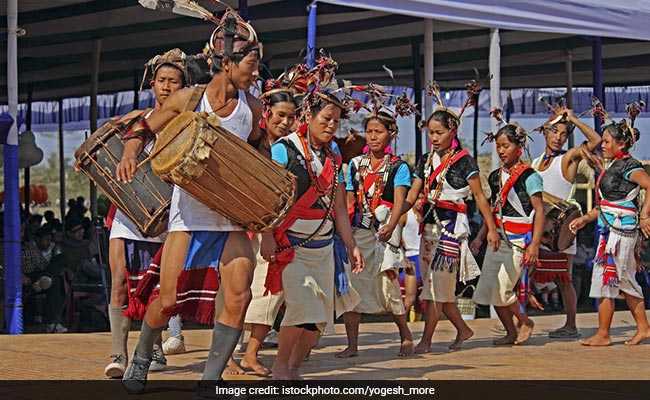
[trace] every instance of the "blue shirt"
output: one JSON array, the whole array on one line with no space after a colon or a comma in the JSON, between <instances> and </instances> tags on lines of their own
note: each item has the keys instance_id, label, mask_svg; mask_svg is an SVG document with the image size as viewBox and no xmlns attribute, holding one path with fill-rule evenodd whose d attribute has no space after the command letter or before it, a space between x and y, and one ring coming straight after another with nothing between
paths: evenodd
<instances>
[{"instance_id":1,"label":"blue shirt","mask_svg":"<svg viewBox=\"0 0 650 400\"><path fill-rule=\"evenodd\" d=\"M398 168L395 174L393 183L393 187L403 186L406 187L411 187L411 174L407 164L403 162ZM346 191L350 192L354 192L353 178L350 173L350 168L348 168L348 172L346 175Z\"/></svg>"},{"instance_id":2,"label":"blue shirt","mask_svg":"<svg viewBox=\"0 0 650 400\"><path fill-rule=\"evenodd\" d=\"M543 179L539 173L535 172L528 177L525 182L526 189L527 195L531 196L535 194L543 192Z\"/></svg>"},{"instance_id":3,"label":"blue shirt","mask_svg":"<svg viewBox=\"0 0 650 400\"><path fill-rule=\"evenodd\" d=\"M287 148L283 144L275 142L271 147L271 159L285 167L289 164ZM337 144L332 141L331 144L331 148L334 153L340 156L341 154ZM342 167L339 171L338 182L343 184L345 181Z\"/></svg>"}]
</instances>

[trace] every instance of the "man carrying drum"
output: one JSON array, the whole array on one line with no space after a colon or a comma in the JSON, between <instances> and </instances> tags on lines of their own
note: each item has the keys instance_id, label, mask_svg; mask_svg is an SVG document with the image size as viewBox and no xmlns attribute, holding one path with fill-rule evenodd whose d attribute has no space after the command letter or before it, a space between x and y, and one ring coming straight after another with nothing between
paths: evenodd
<instances>
[{"instance_id":1,"label":"man carrying drum","mask_svg":"<svg viewBox=\"0 0 650 400\"><path fill-rule=\"evenodd\" d=\"M545 152L533 161L532 165L543 178L543 188L545 192L565 200L571 199L575 191L575 184L578 166L583 157L579 147L572 148L567 151L563 149L568 137L577 126L587 139L583 145L590 154L600 145L601 137L594 130L580 120L570 109L563 107L556 107L548 122L541 127L546 143ZM539 264L533 277L538 283L556 281L560 288L567 318L564 326L549 333L549 338L577 338L579 334L576 325L577 299L575 289L572 283L572 260L576 252L576 241L570 247L561 253L553 253L543 246L539 259Z\"/></svg>"},{"instance_id":2,"label":"man carrying drum","mask_svg":"<svg viewBox=\"0 0 650 400\"><path fill-rule=\"evenodd\" d=\"M111 361L105 368L105 375L110 378L122 378L128 361L127 341L132 319L143 320L145 310L133 297L137 284L164 240L164 235L156 237L144 237L130 219L122 211L116 210L111 226L109 248L109 263L111 271L111 299L109 309L110 328L112 338ZM151 75L150 85L155 97L155 105L153 110L143 110L144 118L149 117L154 110L160 110L163 104L173 93L182 88L188 83L185 61L185 54L179 49L175 48L161 55L157 55L145 64L145 75L142 83ZM153 350L153 359L150 370L158 370L163 369L166 363L159 336ZM153 141L144 146L149 152L152 147Z\"/></svg>"},{"instance_id":3,"label":"man carrying drum","mask_svg":"<svg viewBox=\"0 0 650 400\"><path fill-rule=\"evenodd\" d=\"M169 319L177 310L177 281L196 283L196 290L187 291L182 309L184 319L188 302L200 309L204 305L213 308L217 282L215 278L217 268L223 295L223 309L214 325L212 343L202 380L219 380L241 334L245 312L251 297L250 289L255 260L250 240L243 229L215 211L211 210L175 185L171 203L169 229L162 256L160 282L160 297L151 303L143 321L141 335L131 363L122 381L129 392L142 392L145 388L148 368L152 358L153 343L160 334ZM262 49L254 29L233 11L228 9L209 40L209 52L212 78L199 97L201 87L182 90L171 96L161 109L154 112L148 120L132 128L133 139L126 144L124 155L117 169L118 178L125 181L132 179L137 163L135 157L142 148L143 137L149 137L161 131L171 119L187 109L216 114L225 129L245 140L254 140L260 136L258 123L262 113L262 104L246 91L257 78ZM212 278L214 284L211 288L201 277Z\"/></svg>"}]
</instances>

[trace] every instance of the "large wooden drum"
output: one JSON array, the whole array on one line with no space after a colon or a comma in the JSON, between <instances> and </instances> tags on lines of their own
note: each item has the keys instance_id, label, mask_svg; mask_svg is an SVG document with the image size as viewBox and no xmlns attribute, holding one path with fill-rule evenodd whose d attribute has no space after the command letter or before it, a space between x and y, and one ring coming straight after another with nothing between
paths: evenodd
<instances>
[{"instance_id":1,"label":"large wooden drum","mask_svg":"<svg viewBox=\"0 0 650 400\"><path fill-rule=\"evenodd\" d=\"M167 229L170 202L173 186L163 181L152 172L150 163L144 162L148 156L147 152L143 152L138 158L138 162L142 164L138 169L131 183L118 182L115 175L116 167L122 156L124 145L122 137L132 125L143 117L144 111L137 110L130 113L118 119L109 120L90 136L75 152L76 166L105 193L112 203L133 221L143 235L153 237L163 234Z\"/></svg>"},{"instance_id":2,"label":"large wooden drum","mask_svg":"<svg viewBox=\"0 0 650 400\"><path fill-rule=\"evenodd\" d=\"M296 179L292 174L273 161L265 157L239 137L220 126L218 115L186 111L179 115L169 123L159 135L152 153L151 162L154 172L164 180L175 184L211 209L218 212L249 231L260 232L273 228L279 224L295 201Z\"/></svg>"},{"instance_id":3,"label":"large wooden drum","mask_svg":"<svg viewBox=\"0 0 650 400\"><path fill-rule=\"evenodd\" d=\"M565 250L571 246L575 238L575 234L569 229L569 224L575 219L579 218L582 214L581 210L578 205L563 200L546 192L543 192L543 199L545 215L545 224L542 239L542 243L552 251L556 252L560 252Z\"/></svg>"}]
</instances>

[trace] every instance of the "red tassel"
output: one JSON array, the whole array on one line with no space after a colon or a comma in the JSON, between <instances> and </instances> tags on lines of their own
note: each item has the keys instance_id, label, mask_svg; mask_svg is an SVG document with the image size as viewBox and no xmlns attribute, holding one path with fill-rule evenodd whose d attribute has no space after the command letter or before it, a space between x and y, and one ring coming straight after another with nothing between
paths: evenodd
<instances>
[{"instance_id":1,"label":"red tassel","mask_svg":"<svg viewBox=\"0 0 650 400\"><path fill-rule=\"evenodd\" d=\"M603 281L603 286L617 287L619 284L619 280L616 269L616 266L611 264L604 264Z\"/></svg>"}]
</instances>

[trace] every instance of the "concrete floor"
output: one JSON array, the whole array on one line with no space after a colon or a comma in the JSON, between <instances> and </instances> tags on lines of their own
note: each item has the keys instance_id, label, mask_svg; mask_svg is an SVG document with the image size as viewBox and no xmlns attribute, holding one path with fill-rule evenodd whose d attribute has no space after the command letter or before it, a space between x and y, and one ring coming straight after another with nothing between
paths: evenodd
<instances>
[{"instance_id":1,"label":"concrete floor","mask_svg":"<svg viewBox=\"0 0 650 400\"><path fill-rule=\"evenodd\" d=\"M405 358L396 357L399 347L398 334L395 326L387 323L366 323L361 326L359 357L349 359L336 359L333 354L344 348L346 342L343 325L336 325L336 334L324 337L319 347L312 352L311 359L304 364L304 378L309 379L357 379L361 380L398 379L434 380L483 379L617 380L646 379L650 378L650 344L633 347L624 346L623 341L634 334L634 322L629 312L617 312L614 319L612 334L614 345L606 348L589 348L581 346L574 340L549 340L547 332L563 323L563 316L542 316L533 318L537 324L533 338L525 346L493 347L492 342L496 321L487 319L469 321L476 336L466 343L462 351L448 353L447 346L456 333L448 321L440 322L434 340L433 353ZM79 334L33 334L18 336L0 336L0 380L92 380L103 379L103 369L107 362L110 349L110 334L106 332ZM167 371L149 374L149 380L192 380L200 378L211 337L211 330L190 330L185 332L186 344L189 351L185 354L169 356ZM578 324L583 337L591 336L597 325L597 314L578 314ZM261 361L269 367L272 363L275 349L261 351ZM423 328L423 322L417 322L410 325L417 341ZM129 347L132 352L138 333L131 332ZM227 379L242 379L230 375ZM246 379L257 379L248 375Z\"/></svg>"}]
</instances>

